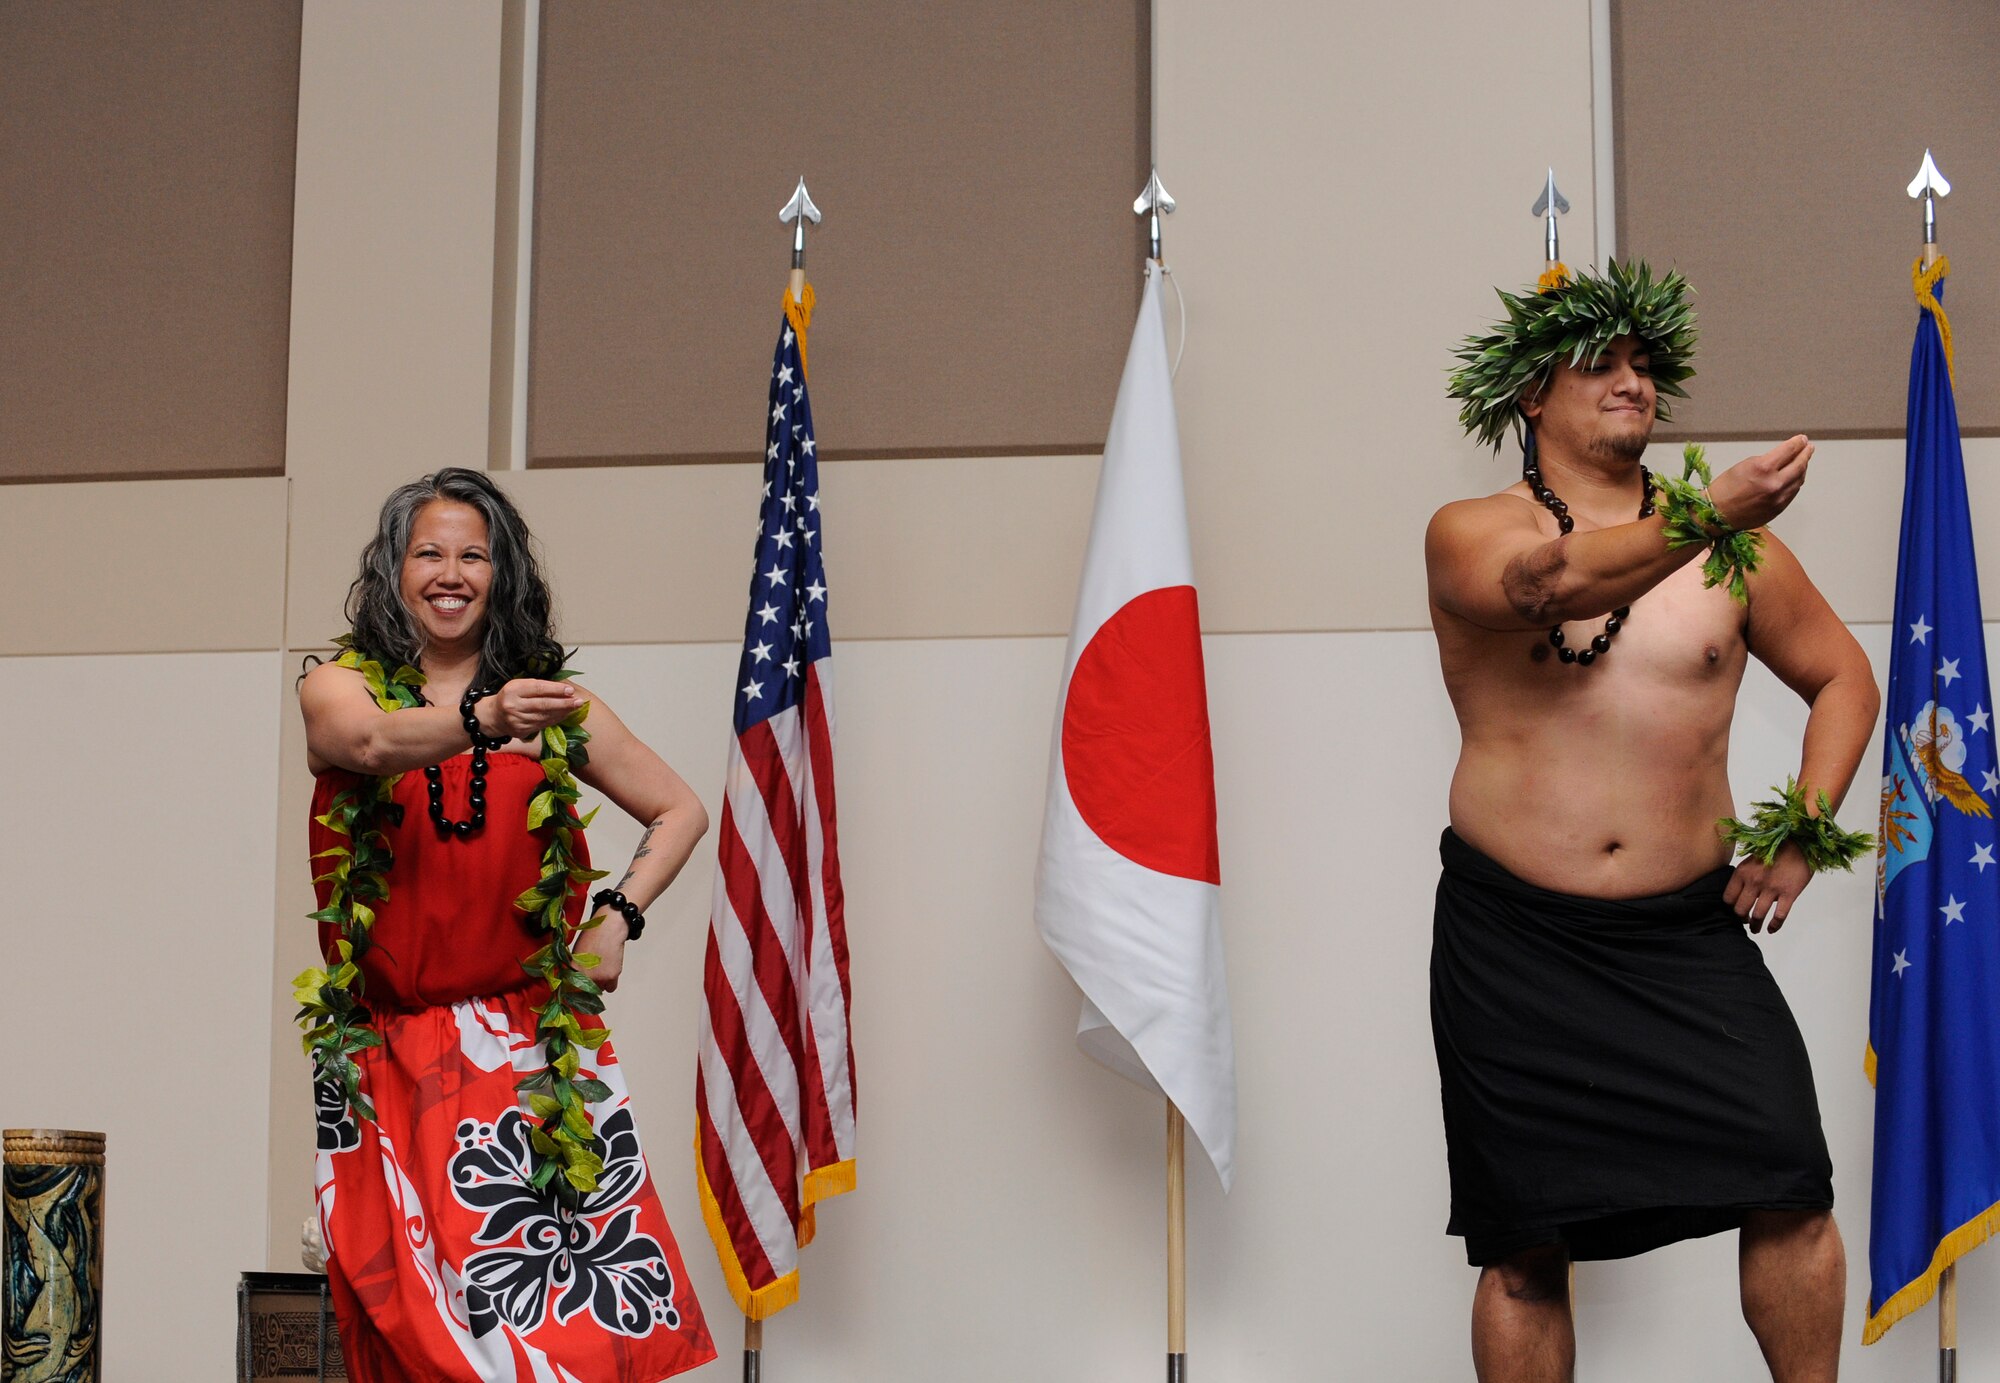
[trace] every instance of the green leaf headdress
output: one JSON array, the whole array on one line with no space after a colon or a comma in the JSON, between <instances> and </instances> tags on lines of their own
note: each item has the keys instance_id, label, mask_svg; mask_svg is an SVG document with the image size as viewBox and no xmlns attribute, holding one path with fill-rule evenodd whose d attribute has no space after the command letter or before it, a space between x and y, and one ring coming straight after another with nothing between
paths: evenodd
<instances>
[{"instance_id":1,"label":"green leaf headdress","mask_svg":"<svg viewBox=\"0 0 2000 1383\"><path fill-rule=\"evenodd\" d=\"M1508 314L1487 333L1470 336L1453 352L1462 363L1450 376L1448 396L1461 401L1460 420L1467 432L1498 450L1510 426L1522 424L1518 404L1525 393L1545 387L1559 362L1577 366L1594 362L1618 335L1636 335L1648 349L1651 375L1659 393L1658 420L1671 420L1667 397L1688 397L1681 384L1693 374L1691 363L1697 334L1687 279L1676 270L1657 277L1644 261L1624 265L1612 260L1604 274L1559 272L1544 276L1544 286L1532 293L1497 292Z\"/></svg>"}]
</instances>

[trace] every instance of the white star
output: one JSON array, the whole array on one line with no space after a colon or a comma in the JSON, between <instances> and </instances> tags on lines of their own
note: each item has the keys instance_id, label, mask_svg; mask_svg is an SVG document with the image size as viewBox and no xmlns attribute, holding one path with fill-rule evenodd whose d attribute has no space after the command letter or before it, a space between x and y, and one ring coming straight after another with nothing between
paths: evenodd
<instances>
[{"instance_id":1,"label":"white star","mask_svg":"<svg viewBox=\"0 0 2000 1383\"><path fill-rule=\"evenodd\" d=\"M1914 624L1910 626L1912 636L1911 641L1922 643L1926 642L1927 634L1932 631L1920 614L1919 620Z\"/></svg>"},{"instance_id":2,"label":"white star","mask_svg":"<svg viewBox=\"0 0 2000 1383\"><path fill-rule=\"evenodd\" d=\"M1988 792L2000 792L2000 772L1990 769L1984 772L1984 778L1981 791Z\"/></svg>"},{"instance_id":3,"label":"white star","mask_svg":"<svg viewBox=\"0 0 2000 1383\"><path fill-rule=\"evenodd\" d=\"M761 683L752 680L742 690L748 700L753 700L761 695L762 688Z\"/></svg>"},{"instance_id":4,"label":"white star","mask_svg":"<svg viewBox=\"0 0 2000 1383\"><path fill-rule=\"evenodd\" d=\"M1965 904L1956 899L1954 894L1949 897L1948 903L1939 909L1946 919L1946 925L1964 920L1964 910Z\"/></svg>"},{"instance_id":5,"label":"white star","mask_svg":"<svg viewBox=\"0 0 2000 1383\"><path fill-rule=\"evenodd\" d=\"M759 618L762 623L774 623L778 617L779 611L767 601L767 605L754 612Z\"/></svg>"},{"instance_id":6,"label":"white star","mask_svg":"<svg viewBox=\"0 0 2000 1383\"><path fill-rule=\"evenodd\" d=\"M1990 713L1986 711L1982 704L1976 704L1975 712L1968 716L1968 722L1971 726L1973 733L1985 732L1989 729Z\"/></svg>"},{"instance_id":7,"label":"white star","mask_svg":"<svg viewBox=\"0 0 2000 1383\"><path fill-rule=\"evenodd\" d=\"M779 446L777 442L773 441L767 448L767 460L774 460L778 458Z\"/></svg>"},{"instance_id":8,"label":"white star","mask_svg":"<svg viewBox=\"0 0 2000 1383\"><path fill-rule=\"evenodd\" d=\"M799 517L796 522L796 526L799 532L803 533L807 532L807 520L803 517Z\"/></svg>"},{"instance_id":9,"label":"white star","mask_svg":"<svg viewBox=\"0 0 2000 1383\"><path fill-rule=\"evenodd\" d=\"M774 585L787 584L787 575L775 562L773 568L763 575Z\"/></svg>"},{"instance_id":10,"label":"white star","mask_svg":"<svg viewBox=\"0 0 2000 1383\"><path fill-rule=\"evenodd\" d=\"M805 631L803 619L791 625L791 631L795 638L803 637Z\"/></svg>"},{"instance_id":11,"label":"white star","mask_svg":"<svg viewBox=\"0 0 2000 1383\"><path fill-rule=\"evenodd\" d=\"M771 494L771 482L767 480L764 483L762 497L767 500Z\"/></svg>"},{"instance_id":12,"label":"white star","mask_svg":"<svg viewBox=\"0 0 2000 1383\"><path fill-rule=\"evenodd\" d=\"M790 658L782 665L789 677L796 677L799 669L799 665L795 656Z\"/></svg>"},{"instance_id":13,"label":"white star","mask_svg":"<svg viewBox=\"0 0 2000 1383\"><path fill-rule=\"evenodd\" d=\"M793 398L794 402L801 401L803 394L803 387L793 389Z\"/></svg>"},{"instance_id":14,"label":"white star","mask_svg":"<svg viewBox=\"0 0 2000 1383\"><path fill-rule=\"evenodd\" d=\"M790 384L793 378L793 373L787 363L780 366L776 381L781 385Z\"/></svg>"},{"instance_id":15,"label":"white star","mask_svg":"<svg viewBox=\"0 0 2000 1383\"><path fill-rule=\"evenodd\" d=\"M794 510L796 502L796 498L792 493L788 492L780 496L781 501L788 514Z\"/></svg>"},{"instance_id":16,"label":"white star","mask_svg":"<svg viewBox=\"0 0 2000 1383\"><path fill-rule=\"evenodd\" d=\"M817 512L820 507L820 500L817 491L806 497L809 505L809 512Z\"/></svg>"},{"instance_id":17,"label":"white star","mask_svg":"<svg viewBox=\"0 0 2000 1383\"><path fill-rule=\"evenodd\" d=\"M761 642L749 649L757 663L768 661L772 652L772 646L766 643Z\"/></svg>"},{"instance_id":18,"label":"white star","mask_svg":"<svg viewBox=\"0 0 2000 1383\"><path fill-rule=\"evenodd\" d=\"M814 628L813 622L809 619L802 619L803 633L809 637Z\"/></svg>"},{"instance_id":19,"label":"white star","mask_svg":"<svg viewBox=\"0 0 2000 1383\"><path fill-rule=\"evenodd\" d=\"M806 588L806 592L812 600L818 601L823 599L827 589L816 580Z\"/></svg>"},{"instance_id":20,"label":"white star","mask_svg":"<svg viewBox=\"0 0 2000 1383\"><path fill-rule=\"evenodd\" d=\"M771 421L775 423L783 421L785 414L784 404L780 403L774 405Z\"/></svg>"},{"instance_id":21,"label":"white star","mask_svg":"<svg viewBox=\"0 0 2000 1383\"><path fill-rule=\"evenodd\" d=\"M789 549L794 536L792 532L780 527L773 530L771 536L780 548L785 548Z\"/></svg>"},{"instance_id":22,"label":"white star","mask_svg":"<svg viewBox=\"0 0 2000 1383\"><path fill-rule=\"evenodd\" d=\"M816 444L813 439L809 438L803 442L803 449L806 455L810 457L814 455Z\"/></svg>"},{"instance_id":23,"label":"white star","mask_svg":"<svg viewBox=\"0 0 2000 1383\"><path fill-rule=\"evenodd\" d=\"M803 424L794 424L791 429L791 434L795 439L799 437L803 430Z\"/></svg>"},{"instance_id":24,"label":"white star","mask_svg":"<svg viewBox=\"0 0 2000 1383\"><path fill-rule=\"evenodd\" d=\"M1995 860L1994 848L1991 844L1981 845L1976 844L1974 854L1968 863L1977 867L1982 874L1986 865L2000 863Z\"/></svg>"},{"instance_id":25,"label":"white star","mask_svg":"<svg viewBox=\"0 0 2000 1383\"><path fill-rule=\"evenodd\" d=\"M1900 978L1902 971L1910 967L1910 963L1907 959L1905 951L1899 951L1894 954L1893 967L1893 973L1895 977Z\"/></svg>"},{"instance_id":26,"label":"white star","mask_svg":"<svg viewBox=\"0 0 2000 1383\"><path fill-rule=\"evenodd\" d=\"M1961 675L1958 670L1958 660L1941 660L1941 664L1937 672L1938 678L1948 686Z\"/></svg>"},{"instance_id":27,"label":"white star","mask_svg":"<svg viewBox=\"0 0 2000 1383\"><path fill-rule=\"evenodd\" d=\"M800 526L803 538L809 543L816 536L816 532L805 528L802 523Z\"/></svg>"},{"instance_id":28,"label":"white star","mask_svg":"<svg viewBox=\"0 0 2000 1383\"><path fill-rule=\"evenodd\" d=\"M783 343L786 347L790 346L795 338L793 332L788 326L784 332Z\"/></svg>"}]
</instances>

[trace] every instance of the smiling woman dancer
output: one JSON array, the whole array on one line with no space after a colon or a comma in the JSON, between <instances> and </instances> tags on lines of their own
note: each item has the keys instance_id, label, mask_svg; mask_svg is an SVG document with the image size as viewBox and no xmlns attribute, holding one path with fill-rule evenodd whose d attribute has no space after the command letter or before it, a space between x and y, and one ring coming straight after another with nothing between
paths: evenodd
<instances>
[{"instance_id":1,"label":"smiling woman dancer","mask_svg":"<svg viewBox=\"0 0 2000 1383\"><path fill-rule=\"evenodd\" d=\"M451 467L391 493L348 596L344 652L306 674L300 689L315 787L312 838L325 966L296 981L318 1104L317 1208L348 1373L358 1383L583 1379L646 1383L707 1363L715 1353L644 1161L623 1078L599 1015L648 906L679 872L708 823L695 793L598 698L569 680L550 622L551 598L518 511L484 474ZM647 826L626 877L585 904L590 878L575 777Z\"/></svg>"}]
</instances>

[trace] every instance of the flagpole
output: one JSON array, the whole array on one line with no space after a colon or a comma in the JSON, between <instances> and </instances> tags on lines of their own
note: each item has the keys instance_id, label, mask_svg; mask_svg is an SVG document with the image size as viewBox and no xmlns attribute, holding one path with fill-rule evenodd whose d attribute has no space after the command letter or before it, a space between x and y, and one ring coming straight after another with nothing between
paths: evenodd
<instances>
[{"instance_id":1,"label":"flagpole","mask_svg":"<svg viewBox=\"0 0 2000 1383\"><path fill-rule=\"evenodd\" d=\"M823 215L809 195L805 179L801 175L791 197L779 213L780 222L794 226L788 292L793 302L803 303L806 283L803 253L807 223L820 224ZM761 1383L761 1360L764 1321L760 1318L752 1318L746 1314L744 1322L742 1383ZM800 341L802 360L804 343Z\"/></svg>"},{"instance_id":2,"label":"flagpole","mask_svg":"<svg viewBox=\"0 0 2000 1383\"><path fill-rule=\"evenodd\" d=\"M1185 1326L1186 1307L1185 1156L1185 1118L1171 1099L1166 1102L1167 1128L1167 1224L1168 1336L1167 1383L1186 1383L1186 1349Z\"/></svg>"},{"instance_id":3,"label":"flagpole","mask_svg":"<svg viewBox=\"0 0 2000 1383\"><path fill-rule=\"evenodd\" d=\"M1186 1344L1185 1117L1170 1097L1166 1102L1167 1157L1167 1383L1186 1383ZM1146 185L1132 205L1133 214L1147 218L1148 263L1163 266L1161 219L1175 210L1177 203L1161 182L1155 166Z\"/></svg>"},{"instance_id":4,"label":"flagpole","mask_svg":"<svg viewBox=\"0 0 2000 1383\"><path fill-rule=\"evenodd\" d=\"M1936 202L1939 197L1949 195L1951 187L1936 166L1931 151L1926 148L1920 168L1907 189L1908 195L1923 204L1923 246L1920 263L1923 270L1929 271L1941 256L1937 238ZM1939 1383L1956 1383L1957 1311L1956 1264L1949 1264L1940 1273L1938 1294Z\"/></svg>"},{"instance_id":5,"label":"flagpole","mask_svg":"<svg viewBox=\"0 0 2000 1383\"><path fill-rule=\"evenodd\" d=\"M1939 1333L1939 1383L1956 1383L1957 1375L1956 1362L1957 1318L1956 1263L1945 1267L1940 1276L1938 1321Z\"/></svg>"}]
</instances>

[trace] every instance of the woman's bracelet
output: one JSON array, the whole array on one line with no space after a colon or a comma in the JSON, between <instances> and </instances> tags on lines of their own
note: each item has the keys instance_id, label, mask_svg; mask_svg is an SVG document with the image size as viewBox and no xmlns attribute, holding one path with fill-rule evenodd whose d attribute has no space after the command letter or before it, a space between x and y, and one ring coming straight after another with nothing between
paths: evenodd
<instances>
[{"instance_id":1,"label":"woman's bracelet","mask_svg":"<svg viewBox=\"0 0 2000 1383\"><path fill-rule=\"evenodd\" d=\"M1731 816L1718 822L1718 831L1726 841L1769 866L1787 842L1798 844L1810 868L1816 873L1838 868L1851 871L1854 861L1875 849L1874 838L1866 833L1843 831L1837 824L1831 804L1823 790L1817 794L1818 815L1808 813L1804 792L1795 779L1788 778L1784 787L1776 790L1777 800L1753 803L1753 815L1748 824Z\"/></svg>"},{"instance_id":2,"label":"woman's bracelet","mask_svg":"<svg viewBox=\"0 0 2000 1383\"><path fill-rule=\"evenodd\" d=\"M637 940L644 930L646 919L640 908L619 891L611 889L597 891L592 900L593 909L609 906L623 916L628 926L628 940Z\"/></svg>"},{"instance_id":3,"label":"woman's bracelet","mask_svg":"<svg viewBox=\"0 0 2000 1383\"><path fill-rule=\"evenodd\" d=\"M1665 537L1670 550L1695 545L1709 545L1710 553L1703 563L1704 585L1708 589L1726 582L1733 598L1740 604L1748 604L1747 576L1757 570L1762 537L1754 531L1739 532L1730 528L1707 491L1712 477L1699 445L1688 443L1684 449L1684 475L1678 480L1655 474L1655 509L1665 518ZM1699 488L1694 482L1696 475L1701 479Z\"/></svg>"},{"instance_id":4,"label":"woman's bracelet","mask_svg":"<svg viewBox=\"0 0 2000 1383\"><path fill-rule=\"evenodd\" d=\"M484 733L476 717L475 708L478 701L497 692L497 687L481 689L475 685L469 687L461 700L459 708L464 727L474 747L491 751L502 749L511 741L507 736L489 736Z\"/></svg>"}]
</instances>

